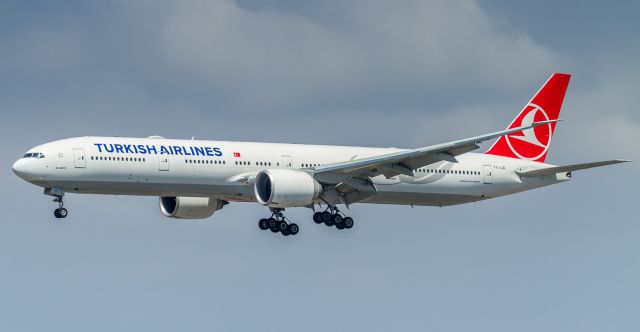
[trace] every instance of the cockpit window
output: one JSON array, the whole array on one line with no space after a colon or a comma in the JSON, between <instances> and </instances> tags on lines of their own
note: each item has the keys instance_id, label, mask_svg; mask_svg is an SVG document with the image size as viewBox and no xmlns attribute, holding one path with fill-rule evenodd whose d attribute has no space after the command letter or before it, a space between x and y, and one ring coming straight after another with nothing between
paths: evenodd
<instances>
[{"instance_id":1,"label":"cockpit window","mask_svg":"<svg viewBox=\"0 0 640 332\"><path fill-rule=\"evenodd\" d=\"M42 153L26 153L23 158L36 158L41 159L39 158L44 158L44 154Z\"/></svg>"}]
</instances>

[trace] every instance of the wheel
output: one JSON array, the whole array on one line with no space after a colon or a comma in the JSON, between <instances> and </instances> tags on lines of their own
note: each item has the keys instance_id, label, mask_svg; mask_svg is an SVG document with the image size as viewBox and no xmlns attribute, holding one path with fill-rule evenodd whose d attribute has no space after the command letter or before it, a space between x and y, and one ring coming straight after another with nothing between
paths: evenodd
<instances>
[{"instance_id":1,"label":"wheel","mask_svg":"<svg viewBox=\"0 0 640 332\"><path fill-rule=\"evenodd\" d=\"M56 209L55 208L54 213L55 218L61 218L60 213L59 215L59 210L61 209Z\"/></svg>"},{"instance_id":2,"label":"wheel","mask_svg":"<svg viewBox=\"0 0 640 332\"><path fill-rule=\"evenodd\" d=\"M293 223L288 226L288 233L292 235L296 235L299 231L299 228L297 224Z\"/></svg>"},{"instance_id":3,"label":"wheel","mask_svg":"<svg viewBox=\"0 0 640 332\"><path fill-rule=\"evenodd\" d=\"M280 232L286 232L286 231L288 227L287 223L283 220L282 220L280 221L279 222L277 228Z\"/></svg>"},{"instance_id":4,"label":"wheel","mask_svg":"<svg viewBox=\"0 0 640 332\"><path fill-rule=\"evenodd\" d=\"M330 218L324 220L324 224L327 226L332 226L336 223L333 222L333 218L330 217Z\"/></svg>"},{"instance_id":5,"label":"wheel","mask_svg":"<svg viewBox=\"0 0 640 332\"><path fill-rule=\"evenodd\" d=\"M66 218L68 214L68 212L66 208L60 208L58 213L60 216L60 218Z\"/></svg>"},{"instance_id":6,"label":"wheel","mask_svg":"<svg viewBox=\"0 0 640 332\"><path fill-rule=\"evenodd\" d=\"M258 225L261 230L267 230L269 228L269 224L268 219L264 218L262 219L260 219Z\"/></svg>"},{"instance_id":7,"label":"wheel","mask_svg":"<svg viewBox=\"0 0 640 332\"><path fill-rule=\"evenodd\" d=\"M268 226L270 230L274 233L278 232L277 223L276 219L272 218L268 218L270 219L267 219L268 222Z\"/></svg>"},{"instance_id":8,"label":"wheel","mask_svg":"<svg viewBox=\"0 0 640 332\"><path fill-rule=\"evenodd\" d=\"M351 217L347 217L343 219L343 224L347 230L353 227L354 223L353 219Z\"/></svg>"},{"instance_id":9,"label":"wheel","mask_svg":"<svg viewBox=\"0 0 640 332\"><path fill-rule=\"evenodd\" d=\"M344 229L345 227L344 223L342 222L335 224L336 228L340 230Z\"/></svg>"},{"instance_id":10,"label":"wheel","mask_svg":"<svg viewBox=\"0 0 640 332\"><path fill-rule=\"evenodd\" d=\"M285 229L281 231L281 233L283 236L287 236L291 235L291 234L288 229Z\"/></svg>"},{"instance_id":11,"label":"wheel","mask_svg":"<svg viewBox=\"0 0 640 332\"><path fill-rule=\"evenodd\" d=\"M325 212L321 212L321 222L323 222L325 223L331 219L331 213L328 211L323 211Z\"/></svg>"},{"instance_id":12,"label":"wheel","mask_svg":"<svg viewBox=\"0 0 640 332\"><path fill-rule=\"evenodd\" d=\"M337 214L333 214L331 218L333 223L334 224L336 225L342 223L343 219L343 218L340 214L336 213Z\"/></svg>"},{"instance_id":13,"label":"wheel","mask_svg":"<svg viewBox=\"0 0 640 332\"><path fill-rule=\"evenodd\" d=\"M317 224L323 223L322 222L322 212L315 212L313 215L313 221Z\"/></svg>"}]
</instances>

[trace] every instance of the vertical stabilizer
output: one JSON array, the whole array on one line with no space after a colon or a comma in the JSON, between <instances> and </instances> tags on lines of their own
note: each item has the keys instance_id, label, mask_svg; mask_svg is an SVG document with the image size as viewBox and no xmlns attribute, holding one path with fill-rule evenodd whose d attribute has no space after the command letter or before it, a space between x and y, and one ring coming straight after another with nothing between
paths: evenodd
<instances>
[{"instance_id":1,"label":"vertical stabilizer","mask_svg":"<svg viewBox=\"0 0 640 332\"><path fill-rule=\"evenodd\" d=\"M544 162L550 145L552 136L556 127L556 123L550 123L550 124L537 127L520 132L500 137L485 154L489 154L535 161L540 162ZM571 74L554 73L541 88L511 123L507 129L528 125L534 122L549 120L557 120L559 116L565 93L569 83Z\"/></svg>"}]
</instances>

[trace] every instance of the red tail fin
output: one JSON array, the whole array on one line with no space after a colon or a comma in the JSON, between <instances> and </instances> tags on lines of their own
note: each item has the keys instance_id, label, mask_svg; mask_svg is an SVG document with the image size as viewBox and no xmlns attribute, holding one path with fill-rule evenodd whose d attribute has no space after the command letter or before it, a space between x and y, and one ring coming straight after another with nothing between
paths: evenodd
<instances>
[{"instance_id":1,"label":"red tail fin","mask_svg":"<svg viewBox=\"0 0 640 332\"><path fill-rule=\"evenodd\" d=\"M555 129L556 123L540 126L517 133L500 137L486 153L489 154L535 161L544 162L548 151L553 133ZM565 93L569 83L571 74L554 73L525 107L521 111L508 127L508 129L530 124L537 121L554 120L558 119Z\"/></svg>"}]
</instances>

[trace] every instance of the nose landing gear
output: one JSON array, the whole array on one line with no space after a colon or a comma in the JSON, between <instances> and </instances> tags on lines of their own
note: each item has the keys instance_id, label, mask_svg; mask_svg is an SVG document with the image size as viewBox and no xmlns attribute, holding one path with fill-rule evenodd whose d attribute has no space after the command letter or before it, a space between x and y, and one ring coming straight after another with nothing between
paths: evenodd
<instances>
[{"instance_id":1,"label":"nose landing gear","mask_svg":"<svg viewBox=\"0 0 640 332\"><path fill-rule=\"evenodd\" d=\"M47 195L52 196L54 197L53 202L58 203L58 208L54 210L54 216L59 219L62 218L66 218L68 214L68 212L66 208L64 208L64 203L63 199L64 195L64 191L56 188L46 188L44 192Z\"/></svg>"},{"instance_id":2,"label":"nose landing gear","mask_svg":"<svg viewBox=\"0 0 640 332\"><path fill-rule=\"evenodd\" d=\"M63 201L62 196L55 197L53 201L58 203L59 205L59 207L58 208L54 210L54 216L57 218L66 218L68 214L68 212L66 208L64 208L64 204Z\"/></svg>"}]
</instances>

